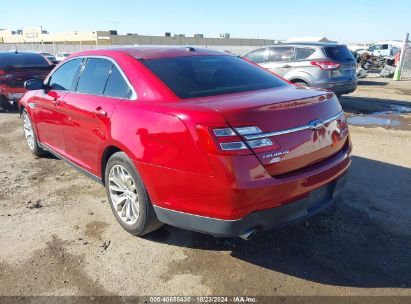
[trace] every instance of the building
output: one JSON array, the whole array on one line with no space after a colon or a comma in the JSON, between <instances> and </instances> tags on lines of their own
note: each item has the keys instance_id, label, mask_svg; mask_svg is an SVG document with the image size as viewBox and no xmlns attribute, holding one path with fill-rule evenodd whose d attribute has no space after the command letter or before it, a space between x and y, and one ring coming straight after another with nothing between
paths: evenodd
<instances>
[{"instance_id":1,"label":"building","mask_svg":"<svg viewBox=\"0 0 411 304\"><path fill-rule=\"evenodd\" d=\"M111 36L110 31L80 31L50 33L42 28L40 25L39 27L26 28L14 31L15 30L6 29L0 30L0 43L36 43L51 44L55 43L66 44L110 44Z\"/></svg>"},{"instance_id":2,"label":"building","mask_svg":"<svg viewBox=\"0 0 411 304\"><path fill-rule=\"evenodd\" d=\"M117 31L80 31L50 33L39 26L38 27L26 28L19 30L14 30L6 29L0 30L0 43L7 44L55 44L78 45L191 45L214 46L254 46L256 47L275 43L275 40L262 39L232 38L227 34L219 38L207 38L202 34L197 34L192 37L188 37L184 34L177 34L173 35L168 32L163 36L152 36L129 33L125 35L118 35Z\"/></svg>"}]
</instances>

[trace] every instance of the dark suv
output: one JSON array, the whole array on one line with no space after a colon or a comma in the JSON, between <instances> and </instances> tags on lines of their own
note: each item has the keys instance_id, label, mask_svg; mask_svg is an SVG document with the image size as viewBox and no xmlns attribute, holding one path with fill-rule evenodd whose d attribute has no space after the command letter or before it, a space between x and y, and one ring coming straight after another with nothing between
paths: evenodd
<instances>
[{"instance_id":1,"label":"dark suv","mask_svg":"<svg viewBox=\"0 0 411 304\"><path fill-rule=\"evenodd\" d=\"M4 110L10 110L17 109L17 103L26 91L24 87L24 82L29 79L44 79L54 66L50 61L40 54L27 52L0 52L0 107Z\"/></svg>"},{"instance_id":2,"label":"dark suv","mask_svg":"<svg viewBox=\"0 0 411 304\"><path fill-rule=\"evenodd\" d=\"M338 96L350 93L356 90L357 85L356 68L356 61L347 47L343 45L324 43L284 43L260 48L246 54L244 58L256 63L269 70L296 84L303 85L331 90Z\"/></svg>"}]
</instances>

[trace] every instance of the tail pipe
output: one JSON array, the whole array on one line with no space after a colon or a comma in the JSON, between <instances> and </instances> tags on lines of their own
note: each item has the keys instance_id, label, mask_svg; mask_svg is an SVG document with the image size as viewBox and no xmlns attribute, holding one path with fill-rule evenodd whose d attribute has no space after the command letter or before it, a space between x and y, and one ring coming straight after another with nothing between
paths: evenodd
<instances>
[{"instance_id":1,"label":"tail pipe","mask_svg":"<svg viewBox=\"0 0 411 304\"><path fill-rule=\"evenodd\" d=\"M241 239L246 240L250 240L254 237L257 232L257 229L252 229L247 232L240 235L239 236Z\"/></svg>"}]
</instances>

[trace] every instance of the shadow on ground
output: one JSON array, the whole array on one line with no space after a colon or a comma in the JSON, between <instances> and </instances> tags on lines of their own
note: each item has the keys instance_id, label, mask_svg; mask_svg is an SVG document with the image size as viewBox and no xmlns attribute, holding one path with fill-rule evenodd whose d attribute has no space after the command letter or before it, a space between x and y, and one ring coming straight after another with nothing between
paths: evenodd
<instances>
[{"instance_id":1,"label":"shadow on ground","mask_svg":"<svg viewBox=\"0 0 411 304\"><path fill-rule=\"evenodd\" d=\"M411 186L411 169L354 156L348 182L342 196L335 205L308 220L285 227L259 233L250 242L235 238L218 238L167 226L148 237L148 240L187 248L188 258L182 261L180 266L173 266L173 272L190 273L202 273L199 265L203 265L204 278L220 271L221 264L230 267L238 259L266 269L311 281L329 285L359 287L388 287L411 288L411 235L409 230L411 226ZM222 263L217 261L221 254L217 251L229 251L229 258ZM210 254L198 254L197 248ZM254 266L252 271L244 275L253 276ZM209 251L218 252L214 254Z\"/></svg>"},{"instance_id":2,"label":"shadow on ground","mask_svg":"<svg viewBox=\"0 0 411 304\"><path fill-rule=\"evenodd\" d=\"M360 85L371 86L385 86L389 84L389 82L377 81L360 80L358 80L357 83L357 85L362 86Z\"/></svg>"},{"instance_id":3,"label":"shadow on ground","mask_svg":"<svg viewBox=\"0 0 411 304\"><path fill-rule=\"evenodd\" d=\"M343 108L344 112L356 114L372 114L378 112L382 112L391 111L395 111L395 107L405 107L409 108L409 112L411 112L411 102L397 101L399 100L384 99L365 97L345 96L340 97L340 102Z\"/></svg>"}]
</instances>

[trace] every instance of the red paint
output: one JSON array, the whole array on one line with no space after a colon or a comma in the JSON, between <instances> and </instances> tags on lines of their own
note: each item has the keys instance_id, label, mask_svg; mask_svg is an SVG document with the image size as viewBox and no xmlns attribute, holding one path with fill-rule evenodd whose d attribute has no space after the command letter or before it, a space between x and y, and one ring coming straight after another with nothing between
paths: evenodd
<instances>
[{"instance_id":1,"label":"red paint","mask_svg":"<svg viewBox=\"0 0 411 304\"><path fill-rule=\"evenodd\" d=\"M350 164L351 145L344 117L325 125L322 129L314 131L308 130L272 137L274 145L269 149L244 150L235 152L220 151L218 143L228 139L214 137L211 129L244 126L257 126L264 132L272 132L305 125L313 119L327 119L337 114L342 110L337 98L326 91L302 88L291 85L281 88L200 98L180 99L146 67L133 57L146 59L167 57L204 55L219 56L228 54L207 50L187 51L181 48L138 48L130 50L102 50L85 52L70 56L106 56L115 60L122 69L137 93L138 99L134 101L87 95L77 93L33 91L26 94L20 104L29 111L40 141L47 144L66 158L97 176L102 177L102 157L105 150L113 146L125 152L132 160L143 179L153 204L174 210L223 219L238 219L253 211L279 206L307 196L309 192L337 178L346 172ZM280 156L278 162L271 162L272 158L264 158L265 154L290 151ZM28 103L36 104L35 109L28 107ZM245 139L237 135L236 141ZM99 115L102 110L107 115Z\"/></svg>"},{"instance_id":2,"label":"red paint","mask_svg":"<svg viewBox=\"0 0 411 304\"><path fill-rule=\"evenodd\" d=\"M50 69L39 69L33 68L27 69L21 69L9 68L6 70L0 70L0 95L4 96L8 99L13 99L13 94L22 94L27 91L24 87L24 81L33 78L44 79L50 71L52 66L51 65Z\"/></svg>"}]
</instances>

